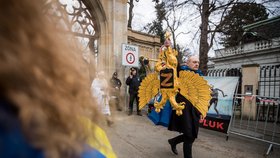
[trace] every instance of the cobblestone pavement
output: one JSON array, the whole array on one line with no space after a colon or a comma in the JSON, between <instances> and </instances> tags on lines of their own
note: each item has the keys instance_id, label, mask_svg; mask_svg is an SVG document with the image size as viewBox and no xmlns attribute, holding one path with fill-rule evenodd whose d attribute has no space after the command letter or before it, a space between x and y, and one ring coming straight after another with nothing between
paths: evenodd
<instances>
[{"instance_id":1,"label":"cobblestone pavement","mask_svg":"<svg viewBox=\"0 0 280 158\"><path fill-rule=\"evenodd\" d=\"M180 155L175 155L171 152L170 147L167 141L169 138L179 135L175 132L169 131L163 126L155 126L145 115L139 116L135 114L128 116L125 111L119 112L119 111L113 113L114 124L110 127L105 127L105 129L115 152L119 158L183 158L182 144L177 145L177 149ZM193 157L196 158L262 158L269 146L269 144L262 142L230 134L228 142L225 134L200 128L199 135L193 145ZM269 154L268 158L280 158L280 146L274 146L273 151Z\"/></svg>"}]
</instances>

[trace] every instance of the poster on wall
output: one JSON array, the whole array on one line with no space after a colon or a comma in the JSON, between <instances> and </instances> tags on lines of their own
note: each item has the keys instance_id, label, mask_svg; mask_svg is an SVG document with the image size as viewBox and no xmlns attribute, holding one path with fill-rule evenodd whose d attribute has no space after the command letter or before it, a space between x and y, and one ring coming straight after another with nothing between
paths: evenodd
<instances>
[{"instance_id":1,"label":"poster on wall","mask_svg":"<svg viewBox=\"0 0 280 158\"><path fill-rule=\"evenodd\" d=\"M232 114L232 110L234 93L238 83L238 77L204 77L208 82L208 83L211 87L211 97L212 97L209 103L209 110L205 119L204 120L200 120L200 127L206 128L212 130L218 131L220 132L227 133L227 132Z\"/></svg>"}]
</instances>

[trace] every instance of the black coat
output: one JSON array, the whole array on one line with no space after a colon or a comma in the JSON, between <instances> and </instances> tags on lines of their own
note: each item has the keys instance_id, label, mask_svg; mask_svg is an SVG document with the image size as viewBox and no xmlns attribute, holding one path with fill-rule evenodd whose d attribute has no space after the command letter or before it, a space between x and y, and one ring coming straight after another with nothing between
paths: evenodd
<instances>
[{"instance_id":1,"label":"black coat","mask_svg":"<svg viewBox=\"0 0 280 158\"><path fill-rule=\"evenodd\" d=\"M172 110L172 112L169 125L168 130L175 131L182 133L186 136L190 138L197 138L199 126L200 112L191 104L192 103L179 93L178 93L176 97L176 101L179 102L186 102L185 107L183 110L183 114L179 116L177 115L175 110Z\"/></svg>"},{"instance_id":2,"label":"black coat","mask_svg":"<svg viewBox=\"0 0 280 158\"><path fill-rule=\"evenodd\" d=\"M126 83L129 87L129 94L138 94L138 92L140 84L141 80L140 82L140 77L136 75L135 74L132 78L128 77L126 81Z\"/></svg>"}]
</instances>

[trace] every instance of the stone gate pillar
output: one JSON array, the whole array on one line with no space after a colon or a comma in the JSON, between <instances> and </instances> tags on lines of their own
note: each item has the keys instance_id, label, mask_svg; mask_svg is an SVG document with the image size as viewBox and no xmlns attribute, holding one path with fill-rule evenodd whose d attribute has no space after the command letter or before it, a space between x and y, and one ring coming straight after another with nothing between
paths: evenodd
<instances>
[{"instance_id":1,"label":"stone gate pillar","mask_svg":"<svg viewBox=\"0 0 280 158\"><path fill-rule=\"evenodd\" d=\"M251 120L255 120L257 112L256 99L254 96L254 95L258 95L256 93L258 87L259 69L259 65L257 64L253 64L249 65L242 65L242 94L244 94L245 95L243 100L242 101L242 105L241 110L242 116L248 118L250 117Z\"/></svg>"}]
</instances>

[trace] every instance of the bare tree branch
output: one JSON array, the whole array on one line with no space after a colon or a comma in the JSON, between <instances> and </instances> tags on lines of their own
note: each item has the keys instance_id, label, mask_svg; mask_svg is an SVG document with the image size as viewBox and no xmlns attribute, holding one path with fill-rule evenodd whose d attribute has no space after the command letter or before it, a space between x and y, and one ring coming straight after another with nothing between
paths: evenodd
<instances>
[{"instance_id":1,"label":"bare tree branch","mask_svg":"<svg viewBox=\"0 0 280 158\"><path fill-rule=\"evenodd\" d=\"M211 50L210 49L213 45L213 40L218 29L219 30L221 26L222 24L223 26L223 22L224 16L226 12L230 6L232 4L227 5L229 6L225 6L225 7L222 14L220 18L219 24L217 25L216 26L210 38L209 50L207 51Z\"/></svg>"},{"instance_id":2,"label":"bare tree branch","mask_svg":"<svg viewBox=\"0 0 280 158\"><path fill-rule=\"evenodd\" d=\"M177 39L178 36L182 34L186 34L184 35L191 33L191 31L187 31L189 32L181 32L177 34L175 38Z\"/></svg>"},{"instance_id":3,"label":"bare tree branch","mask_svg":"<svg viewBox=\"0 0 280 158\"><path fill-rule=\"evenodd\" d=\"M228 7L228 6L233 4L236 0L230 0L229 2L224 4L217 7L216 6L214 3L213 5L209 10L209 12L213 12L222 8ZM238 1L239 0L237 0L237 1Z\"/></svg>"}]
</instances>

